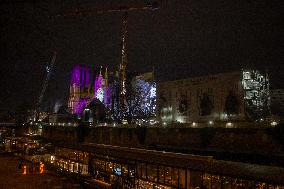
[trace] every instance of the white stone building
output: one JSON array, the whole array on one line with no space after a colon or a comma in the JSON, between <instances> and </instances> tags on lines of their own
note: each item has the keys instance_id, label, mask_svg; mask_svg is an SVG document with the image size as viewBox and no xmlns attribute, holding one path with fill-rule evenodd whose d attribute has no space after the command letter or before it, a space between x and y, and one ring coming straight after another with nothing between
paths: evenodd
<instances>
[{"instance_id":1,"label":"white stone building","mask_svg":"<svg viewBox=\"0 0 284 189\"><path fill-rule=\"evenodd\" d=\"M258 119L269 106L269 82L267 77L258 71L241 71L239 72L235 72L190 78L180 80L160 82L157 85L157 104L158 110L157 114L161 122L176 122L185 123L204 122L212 124L215 121L240 120L246 120L247 118Z\"/></svg>"}]
</instances>

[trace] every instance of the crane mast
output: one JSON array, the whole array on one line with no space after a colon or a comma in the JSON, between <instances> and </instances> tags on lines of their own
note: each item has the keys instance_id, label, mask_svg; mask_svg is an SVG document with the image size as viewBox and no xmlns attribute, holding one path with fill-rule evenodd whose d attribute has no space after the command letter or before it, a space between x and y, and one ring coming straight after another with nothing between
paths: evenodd
<instances>
[{"instance_id":1,"label":"crane mast","mask_svg":"<svg viewBox=\"0 0 284 189\"><path fill-rule=\"evenodd\" d=\"M123 16L123 21L122 38L122 44L121 57L120 70L119 68L120 78L120 107L122 110L125 109L126 99L125 95L126 93L126 67L128 62L127 57L127 35L128 31L127 30L128 18L128 14L126 11Z\"/></svg>"}]
</instances>

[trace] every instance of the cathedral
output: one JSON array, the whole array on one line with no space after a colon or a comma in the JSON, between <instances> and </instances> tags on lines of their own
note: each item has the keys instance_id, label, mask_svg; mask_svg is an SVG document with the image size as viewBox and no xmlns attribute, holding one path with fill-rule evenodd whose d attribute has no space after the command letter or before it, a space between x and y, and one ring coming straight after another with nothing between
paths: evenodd
<instances>
[{"instance_id":1,"label":"cathedral","mask_svg":"<svg viewBox=\"0 0 284 189\"><path fill-rule=\"evenodd\" d=\"M124 119L130 120L134 118L150 117L155 115L156 99L156 85L153 78L153 73L149 72L135 77L134 75L126 77L126 75L121 79L119 72L109 72L106 67L105 69L101 68L97 73L85 65L75 65L71 71L70 90L70 94L68 102L69 112L83 118L87 122L93 122L98 121L98 117L103 117L102 111L104 111L108 120L117 120L121 121Z\"/></svg>"}]
</instances>

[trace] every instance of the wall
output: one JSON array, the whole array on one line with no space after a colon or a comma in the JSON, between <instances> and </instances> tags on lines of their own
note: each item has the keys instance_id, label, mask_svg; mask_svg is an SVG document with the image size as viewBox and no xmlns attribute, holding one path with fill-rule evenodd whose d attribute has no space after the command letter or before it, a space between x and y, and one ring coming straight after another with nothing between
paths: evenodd
<instances>
[{"instance_id":1,"label":"wall","mask_svg":"<svg viewBox=\"0 0 284 189\"><path fill-rule=\"evenodd\" d=\"M159 82L157 85L157 101L158 113L162 121L167 122L176 121L184 123L185 122L189 123L193 121L196 122L212 120L218 120L223 119L224 113L225 102L226 98L230 93L237 98L238 104L238 109L234 119L244 119L244 109L243 92L241 84L241 72L233 72L229 73L226 73L206 76L173 81ZM200 106L201 100L206 93L212 104L211 114L201 116L201 108Z\"/></svg>"},{"instance_id":2,"label":"wall","mask_svg":"<svg viewBox=\"0 0 284 189\"><path fill-rule=\"evenodd\" d=\"M269 162L274 161L278 164L284 165L284 131L283 127L271 128L232 128L228 129L224 128L142 128L126 128L104 127L86 128L88 127L45 127L43 130L43 137L55 143L64 143L74 145L83 142L106 144L118 146L122 146L143 148L163 150L187 153L195 153L207 155L213 155L222 158L236 160L244 159L255 160L258 164L260 160Z\"/></svg>"}]
</instances>

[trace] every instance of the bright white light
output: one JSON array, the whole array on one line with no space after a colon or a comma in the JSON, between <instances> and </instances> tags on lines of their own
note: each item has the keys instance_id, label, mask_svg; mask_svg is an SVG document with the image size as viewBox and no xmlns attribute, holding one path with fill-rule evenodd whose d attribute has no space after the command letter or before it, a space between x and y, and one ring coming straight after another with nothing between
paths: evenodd
<instances>
[{"instance_id":1,"label":"bright white light","mask_svg":"<svg viewBox=\"0 0 284 189\"><path fill-rule=\"evenodd\" d=\"M220 118L223 119L227 119L228 117L227 113L221 113Z\"/></svg>"},{"instance_id":2,"label":"bright white light","mask_svg":"<svg viewBox=\"0 0 284 189\"><path fill-rule=\"evenodd\" d=\"M153 125L157 123L155 120L149 120L150 125Z\"/></svg>"},{"instance_id":3,"label":"bright white light","mask_svg":"<svg viewBox=\"0 0 284 189\"><path fill-rule=\"evenodd\" d=\"M192 121L192 126L195 127L197 126L197 123L193 122Z\"/></svg>"},{"instance_id":4,"label":"bright white light","mask_svg":"<svg viewBox=\"0 0 284 189\"><path fill-rule=\"evenodd\" d=\"M103 102L104 96L104 90L103 92L102 88L99 88L97 92L96 98L100 101Z\"/></svg>"},{"instance_id":5,"label":"bright white light","mask_svg":"<svg viewBox=\"0 0 284 189\"><path fill-rule=\"evenodd\" d=\"M164 127L166 124L166 122L163 122Z\"/></svg>"},{"instance_id":6,"label":"bright white light","mask_svg":"<svg viewBox=\"0 0 284 189\"><path fill-rule=\"evenodd\" d=\"M51 155L50 158L50 162L53 163L54 163L55 157L56 156Z\"/></svg>"},{"instance_id":7,"label":"bright white light","mask_svg":"<svg viewBox=\"0 0 284 189\"><path fill-rule=\"evenodd\" d=\"M230 122L228 122L227 124L226 122L226 127L229 128L233 126L234 125Z\"/></svg>"},{"instance_id":8,"label":"bright white light","mask_svg":"<svg viewBox=\"0 0 284 189\"><path fill-rule=\"evenodd\" d=\"M214 122L210 120L209 123L209 125L213 125Z\"/></svg>"},{"instance_id":9,"label":"bright white light","mask_svg":"<svg viewBox=\"0 0 284 189\"><path fill-rule=\"evenodd\" d=\"M185 123L185 121L183 117L179 116L177 118L177 122L181 123Z\"/></svg>"},{"instance_id":10,"label":"bright white light","mask_svg":"<svg viewBox=\"0 0 284 189\"><path fill-rule=\"evenodd\" d=\"M50 68L47 64L46 68L46 72L49 73L50 72Z\"/></svg>"},{"instance_id":11,"label":"bright white light","mask_svg":"<svg viewBox=\"0 0 284 189\"><path fill-rule=\"evenodd\" d=\"M150 98L156 98L156 86L155 85L151 87L150 92Z\"/></svg>"},{"instance_id":12,"label":"bright white light","mask_svg":"<svg viewBox=\"0 0 284 189\"><path fill-rule=\"evenodd\" d=\"M279 124L275 121L273 121L272 123L271 121L271 126L275 126Z\"/></svg>"}]
</instances>

